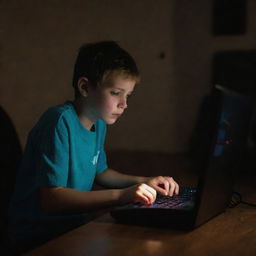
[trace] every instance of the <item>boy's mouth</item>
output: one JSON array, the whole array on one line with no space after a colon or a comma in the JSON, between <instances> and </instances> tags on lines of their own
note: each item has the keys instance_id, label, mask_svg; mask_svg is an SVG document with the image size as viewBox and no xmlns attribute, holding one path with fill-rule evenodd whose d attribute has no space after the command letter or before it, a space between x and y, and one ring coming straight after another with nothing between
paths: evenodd
<instances>
[{"instance_id":1,"label":"boy's mouth","mask_svg":"<svg viewBox=\"0 0 256 256\"><path fill-rule=\"evenodd\" d=\"M112 114L112 116L116 117L120 117L122 115L120 114Z\"/></svg>"}]
</instances>

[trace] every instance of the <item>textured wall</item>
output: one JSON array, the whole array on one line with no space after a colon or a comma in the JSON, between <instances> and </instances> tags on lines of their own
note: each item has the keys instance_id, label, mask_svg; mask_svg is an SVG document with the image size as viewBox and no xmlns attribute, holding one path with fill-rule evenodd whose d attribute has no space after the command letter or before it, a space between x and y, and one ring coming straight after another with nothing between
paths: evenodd
<instances>
[{"instance_id":1,"label":"textured wall","mask_svg":"<svg viewBox=\"0 0 256 256\"><path fill-rule=\"evenodd\" d=\"M4 0L0 2L0 103L10 115L14 122L23 145L25 144L27 134L42 113L49 106L55 105L73 98L71 86L72 71L77 49L82 43L103 40L116 40L136 58L142 74L142 82L137 88L134 96L131 100L127 113L114 125L109 127L107 142L107 149L144 150L166 152L181 152L186 151L195 122L199 105L203 97L210 87L211 71L211 61L213 52L224 49L251 49L255 44L255 19L253 14L256 9L254 1L249 1L248 29L246 34L242 36L226 37L215 37L211 36L212 1L164 0L160 1L146 0L116 1L98 0L90 1L74 0L70 1L64 0L29 0L25 1Z\"/></svg>"}]
</instances>

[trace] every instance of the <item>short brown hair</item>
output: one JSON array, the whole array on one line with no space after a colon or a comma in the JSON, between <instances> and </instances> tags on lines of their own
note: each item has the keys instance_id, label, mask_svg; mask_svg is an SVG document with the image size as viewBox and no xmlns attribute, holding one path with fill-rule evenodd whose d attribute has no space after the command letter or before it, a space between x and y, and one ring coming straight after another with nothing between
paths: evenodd
<instances>
[{"instance_id":1,"label":"short brown hair","mask_svg":"<svg viewBox=\"0 0 256 256\"><path fill-rule=\"evenodd\" d=\"M77 83L80 77L86 77L90 81L93 86L97 86L98 83L102 81L103 77L109 72L119 73L124 75L128 77L132 77L137 83L140 77L138 69L136 64L132 56L126 51L119 46L116 42L112 41L101 41L103 42L92 43L83 45L80 49L75 63L73 77L73 86L77 93Z\"/></svg>"}]
</instances>

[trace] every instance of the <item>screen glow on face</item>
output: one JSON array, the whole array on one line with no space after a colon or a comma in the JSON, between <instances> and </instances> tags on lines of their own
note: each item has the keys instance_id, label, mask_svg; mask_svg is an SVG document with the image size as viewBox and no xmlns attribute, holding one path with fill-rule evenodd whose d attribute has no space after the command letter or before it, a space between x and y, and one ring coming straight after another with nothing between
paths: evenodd
<instances>
[{"instance_id":1,"label":"screen glow on face","mask_svg":"<svg viewBox=\"0 0 256 256\"><path fill-rule=\"evenodd\" d=\"M97 103L97 107L99 115L106 123L111 124L115 122L124 112L127 107L128 107L127 102L133 91L134 90L135 82L134 80L128 78L124 78L120 75L109 80L98 87Z\"/></svg>"}]
</instances>

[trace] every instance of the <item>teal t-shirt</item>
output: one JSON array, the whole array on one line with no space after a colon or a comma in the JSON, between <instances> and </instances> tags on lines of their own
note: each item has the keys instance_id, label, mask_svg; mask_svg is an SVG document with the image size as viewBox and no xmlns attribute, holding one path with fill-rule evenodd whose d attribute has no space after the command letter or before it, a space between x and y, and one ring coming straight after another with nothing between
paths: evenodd
<instances>
[{"instance_id":1,"label":"teal t-shirt","mask_svg":"<svg viewBox=\"0 0 256 256\"><path fill-rule=\"evenodd\" d=\"M41 209L39 188L45 186L60 186L74 189L87 191L91 190L94 180L96 174L103 172L107 168L106 157L104 149L104 144L106 132L106 124L101 120L97 121L92 132L83 127L71 102L66 102L65 104L48 109L42 116L36 125L29 134L22 164L17 174L16 186L9 210L9 232L12 240L24 239L37 236L40 237L46 236L50 237L51 234L60 233L82 223L85 218L85 214L62 216L46 216Z\"/></svg>"}]
</instances>

